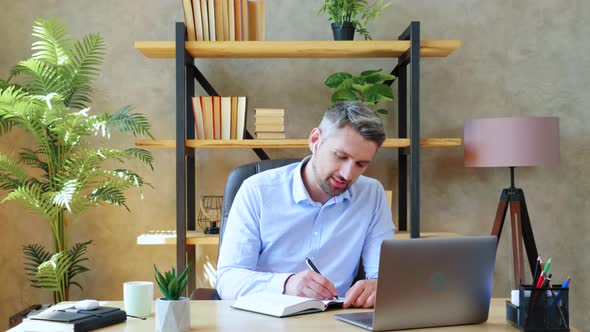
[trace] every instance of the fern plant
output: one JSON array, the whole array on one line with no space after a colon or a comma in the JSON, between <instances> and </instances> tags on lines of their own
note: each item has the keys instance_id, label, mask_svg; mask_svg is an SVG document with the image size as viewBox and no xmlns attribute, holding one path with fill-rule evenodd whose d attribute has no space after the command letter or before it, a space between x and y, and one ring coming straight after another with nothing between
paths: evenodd
<instances>
[{"instance_id":1,"label":"fern plant","mask_svg":"<svg viewBox=\"0 0 590 332\"><path fill-rule=\"evenodd\" d=\"M68 253L64 251L53 254L48 261L41 263L38 267L38 271L36 275L39 286L55 292L57 298L65 298L67 288L63 287L67 283L68 271L71 267L73 263Z\"/></svg>"},{"instance_id":2,"label":"fern plant","mask_svg":"<svg viewBox=\"0 0 590 332\"><path fill-rule=\"evenodd\" d=\"M0 202L17 201L47 221L52 245L51 251L38 244L30 244L23 248L26 261L25 271L33 286L53 290L55 302L68 300L70 285L81 286L73 280L75 276L88 270L83 264L90 240L69 246L70 229L82 212L92 207L104 204L126 207L125 191L134 187L142 196L142 189L146 184L140 175L130 169L119 167L126 161L135 159L145 163L153 170L153 158L150 152L140 148L117 149L105 147L93 147L88 144L88 137L98 136L107 141L114 131L136 135L150 135L150 123L143 114L133 113L130 106L125 106L111 114L92 112L90 108L93 81L98 76L106 49L103 37L97 33L88 34L78 41L71 39L65 25L54 19L39 19L34 22L33 31L32 57L19 63L11 69L9 79L0 80L0 136L5 134L18 127L31 135L33 146L10 154L0 153L0 192L7 193ZM21 85L14 83L13 79L20 76L25 83Z\"/></svg>"},{"instance_id":3,"label":"fern plant","mask_svg":"<svg viewBox=\"0 0 590 332\"><path fill-rule=\"evenodd\" d=\"M166 271L162 275L154 264L155 279L158 286L161 291L167 300L179 300L186 288L188 282L188 278L187 274L190 270L191 264L188 264L183 272L178 276L176 269L172 267L171 271Z\"/></svg>"}]
</instances>

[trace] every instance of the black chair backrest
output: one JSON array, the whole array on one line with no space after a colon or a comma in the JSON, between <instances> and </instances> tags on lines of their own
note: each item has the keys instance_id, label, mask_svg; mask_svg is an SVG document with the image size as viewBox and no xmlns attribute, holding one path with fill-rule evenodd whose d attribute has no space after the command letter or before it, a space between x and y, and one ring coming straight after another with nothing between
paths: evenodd
<instances>
[{"instance_id":1,"label":"black chair backrest","mask_svg":"<svg viewBox=\"0 0 590 332\"><path fill-rule=\"evenodd\" d=\"M220 221L219 244L220 249L227 219L232 205L236 195L244 180L255 174L271 169L284 166L290 164L301 161L301 159L272 159L268 160L263 160L242 165L232 170L228 176L225 187L223 200L221 221Z\"/></svg>"}]
</instances>

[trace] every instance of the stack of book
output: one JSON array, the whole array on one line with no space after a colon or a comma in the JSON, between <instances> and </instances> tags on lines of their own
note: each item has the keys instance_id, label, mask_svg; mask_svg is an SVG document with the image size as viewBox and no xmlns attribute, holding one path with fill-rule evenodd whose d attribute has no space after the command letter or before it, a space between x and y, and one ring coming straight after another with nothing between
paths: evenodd
<instances>
[{"instance_id":1,"label":"stack of book","mask_svg":"<svg viewBox=\"0 0 590 332\"><path fill-rule=\"evenodd\" d=\"M255 111L255 130L257 139L284 139L286 138L284 126L284 109L257 108Z\"/></svg>"},{"instance_id":2,"label":"stack of book","mask_svg":"<svg viewBox=\"0 0 590 332\"><path fill-rule=\"evenodd\" d=\"M233 96L229 97L213 96L199 96L192 99L196 139L222 139L226 140L233 139L243 140L245 127L246 107L246 97L241 97Z\"/></svg>"},{"instance_id":3,"label":"stack of book","mask_svg":"<svg viewBox=\"0 0 590 332\"><path fill-rule=\"evenodd\" d=\"M264 40L265 22L265 0L182 0L185 21L189 41L245 41Z\"/></svg>"}]
</instances>

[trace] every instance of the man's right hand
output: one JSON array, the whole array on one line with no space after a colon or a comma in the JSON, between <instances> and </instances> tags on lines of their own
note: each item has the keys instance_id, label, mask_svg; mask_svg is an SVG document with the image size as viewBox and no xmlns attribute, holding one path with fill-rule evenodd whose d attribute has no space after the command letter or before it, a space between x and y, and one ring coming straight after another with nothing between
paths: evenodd
<instances>
[{"instance_id":1,"label":"man's right hand","mask_svg":"<svg viewBox=\"0 0 590 332\"><path fill-rule=\"evenodd\" d=\"M286 280L284 294L291 295L313 298L322 300L329 299L333 299L336 294L337 296L337 290L333 283L320 274L317 273L311 270L306 270L292 275Z\"/></svg>"}]
</instances>

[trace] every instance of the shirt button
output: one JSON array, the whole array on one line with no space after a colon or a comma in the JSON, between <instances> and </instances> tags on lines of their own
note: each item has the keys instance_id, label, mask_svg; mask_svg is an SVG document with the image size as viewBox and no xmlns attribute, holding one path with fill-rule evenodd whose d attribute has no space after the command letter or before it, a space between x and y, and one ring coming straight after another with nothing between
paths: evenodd
<instances>
[{"instance_id":1,"label":"shirt button","mask_svg":"<svg viewBox=\"0 0 590 332\"><path fill-rule=\"evenodd\" d=\"M314 236L318 236L320 234L318 232L314 232L313 234Z\"/></svg>"}]
</instances>

